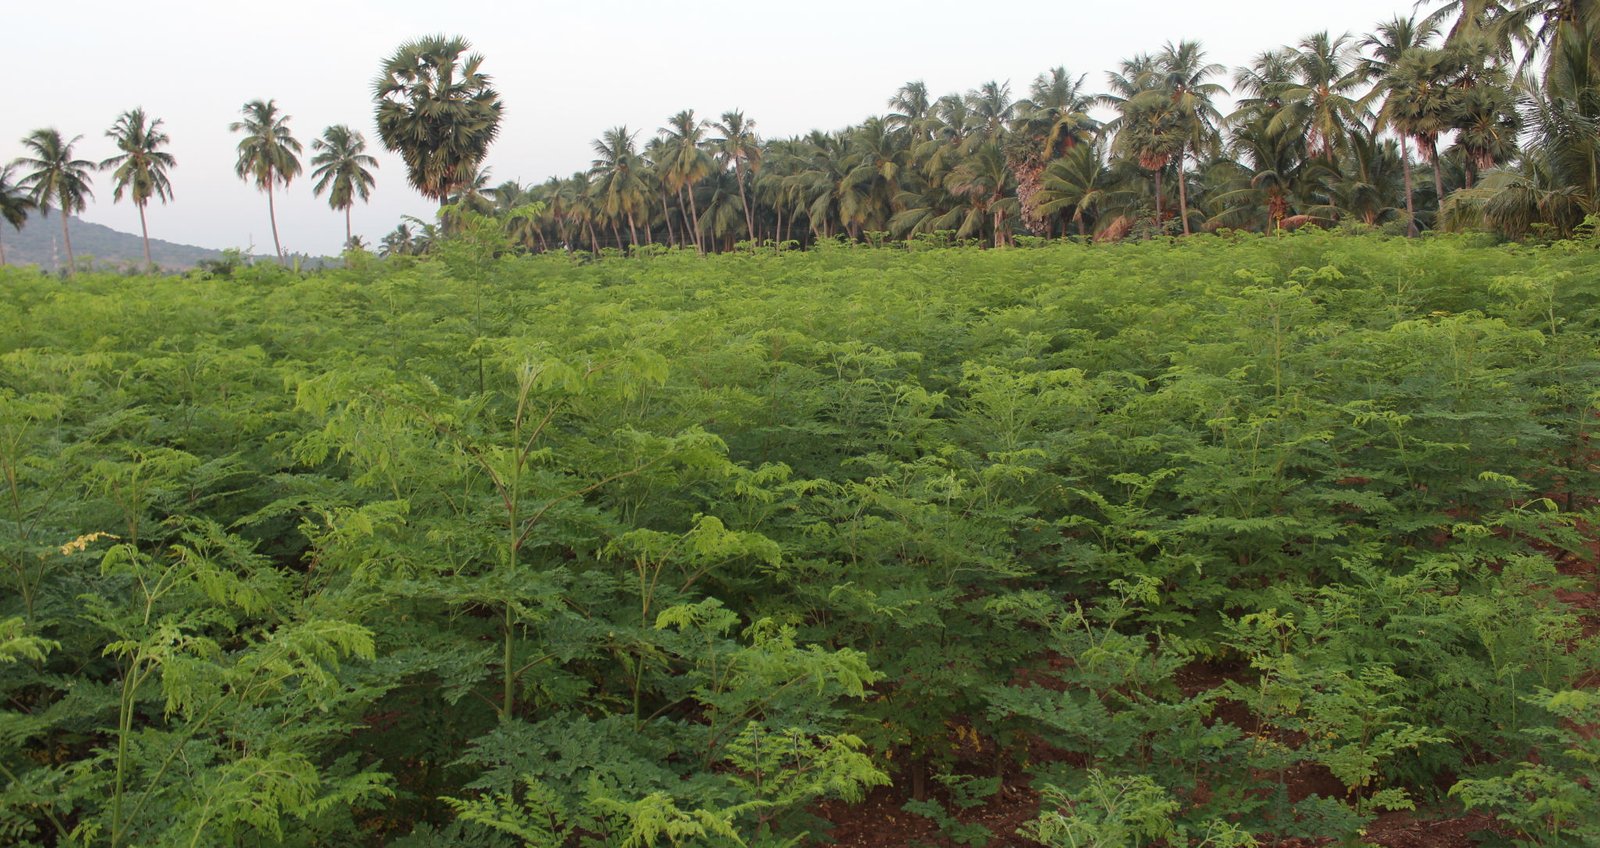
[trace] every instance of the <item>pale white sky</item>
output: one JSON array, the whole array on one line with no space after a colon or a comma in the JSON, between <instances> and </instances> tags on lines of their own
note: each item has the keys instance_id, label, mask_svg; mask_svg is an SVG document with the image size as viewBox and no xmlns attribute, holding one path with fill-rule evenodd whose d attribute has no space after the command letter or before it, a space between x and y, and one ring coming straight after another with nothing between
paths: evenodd
<instances>
[{"instance_id":1,"label":"pale white sky","mask_svg":"<svg viewBox=\"0 0 1600 848\"><path fill-rule=\"evenodd\" d=\"M1411 0L1344 0L1330 5L1282 0L997 2L818 0L778 3L613 0L605 4L486 0L458 5L412 0L284 0L248 5L227 0L149 0L136 4L81 0L67 4L13 3L4 14L7 64L21 70L0 96L0 162L22 154L19 139L37 127L55 126L68 136L83 134L79 155L96 161L115 152L104 134L121 111L137 106L164 120L179 165L173 174L175 202L149 211L151 236L209 247L272 249L265 198L233 175L236 138L226 129L247 99L275 98L305 145L331 123L349 123L377 147L369 88L382 60L404 41L433 32L464 35L482 54L507 107L501 135L487 158L495 178L535 182L590 166L590 141L615 124L641 130L641 142L682 108L712 119L740 107L768 138L841 127L886 110L885 101L906 80L924 79L935 96L1005 79L1020 98L1035 75L1058 64L1085 75L1096 92L1118 60L1182 38L1202 40L1210 59L1234 68L1256 53L1320 30L1369 32L1378 21L1413 12ZM302 176L279 198L279 225L286 250L337 253L344 223ZM374 243L406 213L429 217L433 208L407 186L399 159L377 150L382 165L371 204L355 208L355 231ZM137 233L137 215L130 203L112 204L110 184L101 176L85 219Z\"/></svg>"}]
</instances>

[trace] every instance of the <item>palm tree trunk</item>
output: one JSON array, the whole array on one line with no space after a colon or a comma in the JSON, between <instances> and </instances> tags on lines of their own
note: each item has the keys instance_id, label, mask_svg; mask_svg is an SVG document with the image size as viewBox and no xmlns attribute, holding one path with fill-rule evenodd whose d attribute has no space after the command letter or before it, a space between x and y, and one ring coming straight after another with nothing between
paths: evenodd
<instances>
[{"instance_id":1,"label":"palm tree trunk","mask_svg":"<svg viewBox=\"0 0 1600 848\"><path fill-rule=\"evenodd\" d=\"M1162 203L1163 193L1162 168L1155 169L1155 225L1160 228L1163 214L1163 207Z\"/></svg>"},{"instance_id":2,"label":"palm tree trunk","mask_svg":"<svg viewBox=\"0 0 1600 848\"><path fill-rule=\"evenodd\" d=\"M275 206L272 187L272 181L269 177L266 187L269 200L269 214L276 253L279 260L280 264L284 264L284 256L279 239L276 223L275 210Z\"/></svg>"},{"instance_id":3,"label":"palm tree trunk","mask_svg":"<svg viewBox=\"0 0 1600 848\"><path fill-rule=\"evenodd\" d=\"M745 214L747 226L747 235L753 242L756 238L751 207L746 196L741 158L735 157L736 169L736 178L738 182L740 195Z\"/></svg>"},{"instance_id":4,"label":"palm tree trunk","mask_svg":"<svg viewBox=\"0 0 1600 848\"><path fill-rule=\"evenodd\" d=\"M684 187L680 186L677 193L681 224L684 231L684 238L680 240L680 246L688 242L693 244L699 251L699 240L698 233L691 228L689 208L684 196Z\"/></svg>"},{"instance_id":5,"label":"palm tree trunk","mask_svg":"<svg viewBox=\"0 0 1600 848\"><path fill-rule=\"evenodd\" d=\"M145 263L147 269L153 269L154 267L151 255L146 218L146 204L142 203L138 203L141 225L141 230Z\"/></svg>"},{"instance_id":6,"label":"palm tree trunk","mask_svg":"<svg viewBox=\"0 0 1600 848\"><path fill-rule=\"evenodd\" d=\"M1414 190L1409 151L1409 138L1401 133L1400 142L1402 157L1402 168L1404 180L1405 196L1405 206L1408 218L1408 237L1416 238L1419 234L1416 224L1416 220L1414 204Z\"/></svg>"},{"instance_id":7,"label":"palm tree trunk","mask_svg":"<svg viewBox=\"0 0 1600 848\"><path fill-rule=\"evenodd\" d=\"M596 235L591 221L585 219L585 225L588 232L591 243L591 252L598 255L599 249Z\"/></svg>"},{"instance_id":8,"label":"palm tree trunk","mask_svg":"<svg viewBox=\"0 0 1600 848\"><path fill-rule=\"evenodd\" d=\"M1178 170L1179 186L1180 216L1182 220L1182 230L1185 235L1192 235L1187 215L1188 209L1187 204L1185 163L1187 154L1186 147L1179 150L1179 166Z\"/></svg>"},{"instance_id":9,"label":"palm tree trunk","mask_svg":"<svg viewBox=\"0 0 1600 848\"><path fill-rule=\"evenodd\" d=\"M69 276L75 276L76 269L75 262L68 224L69 215L65 202L61 203L61 224L64 241L67 253L67 268Z\"/></svg>"},{"instance_id":10,"label":"palm tree trunk","mask_svg":"<svg viewBox=\"0 0 1600 848\"><path fill-rule=\"evenodd\" d=\"M667 242L670 246L678 241L671 217L671 206L665 189L663 188L661 196L663 207L663 216L667 230Z\"/></svg>"},{"instance_id":11,"label":"palm tree trunk","mask_svg":"<svg viewBox=\"0 0 1600 848\"><path fill-rule=\"evenodd\" d=\"M3 240L0 240L0 267L7 265L3 243ZM0 230L3 230L3 226L0 226Z\"/></svg>"},{"instance_id":12,"label":"palm tree trunk","mask_svg":"<svg viewBox=\"0 0 1600 848\"><path fill-rule=\"evenodd\" d=\"M345 248L349 249L352 239L351 212L353 204L345 206L346 220L346 235Z\"/></svg>"},{"instance_id":13,"label":"palm tree trunk","mask_svg":"<svg viewBox=\"0 0 1600 848\"><path fill-rule=\"evenodd\" d=\"M1436 193L1436 199L1435 228L1437 228L1437 221L1438 209L1442 207L1444 196L1442 177L1442 169L1439 160L1439 156L1435 148L1432 160Z\"/></svg>"},{"instance_id":14,"label":"palm tree trunk","mask_svg":"<svg viewBox=\"0 0 1600 848\"><path fill-rule=\"evenodd\" d=\"M612 217L610 220L611 229L613 233L614 240L618 250L622 249L622 242L616 218Z\"/></svg>"},{"instance_id":15,"label":"palm tree trunk","mask_svg":"<svg viewBox=\"0 0 1600 848\"><path fill-rule=\"evenodd\" d=\"M630 208L627 215L630 231L630 239L629 246L630 248L638 244L637 229L635 223L635 216Z\"/></svg>"},{"instance_id":16,"label":"palm tree trunk","mask_svg":"<svg viewBox=\"0 0 1600 848\"><path fill-rule=\"evenodd\" d=\"M691 184L687 189L693 220L694 232L697 249L703 256L706 252L701 235L701 230L698 216L697 201L695 197L693 186Z\"/></svg>"}]
</instances>

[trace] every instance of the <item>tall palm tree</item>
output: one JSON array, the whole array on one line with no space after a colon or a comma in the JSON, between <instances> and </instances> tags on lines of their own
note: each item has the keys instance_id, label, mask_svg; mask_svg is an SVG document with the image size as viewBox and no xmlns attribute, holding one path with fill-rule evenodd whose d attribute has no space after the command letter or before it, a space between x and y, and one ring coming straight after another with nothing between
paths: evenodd
<instances>
[{"instance_id":1,"label":"tall palm tree","mask_svg":"<svg viewBox=\"0 0 1600 848\"><path fill-rule=\"evenodd\" d=\"M1335 162L1348 143L1348 137L1356 128L1365 126L1366 110L1363 101L1355 94L1366 84L1367 70L1357 51L1357 43L1348 32L1335 37L1324 31L1307 37L1300 42L1292 57L1294 84L1282 92L1283 107L1274 119L1272 130L1305 134L1311 154Z\"/></svg>"},{"instance_id":2,"label":"tall palm tree","mask_svg":"<svg viewBox=\"0 0 1600 848\"><path fill-rule=\"evenodd\" d=\"M754 172L760 169L762 152L759 139L755 132L756 122L746 119L741 110L732 110L723 114L712 127L722 135L711 140L717 155L725 164L729 162L733 163L738 181L739 193L744 210L749 237L754 239L755 235L753 215L745 188L745 170Z\"/></svg>"},{"instance_id":3,"label":"tall palm tree","mask_svg":"<svg viewBox=\"0 0 1600 848\"><path fill-rule=\"evenodd\" d=\"M1185 137L1178 151L1179 200L1183 232L1190 235L1186 170L1185 161L1191 153L1198 158L1203 151L1219 149L1221 142L1218 126L1222 118L1212 98L1227 96L1228 90L1219 84L1207 81L1210 77L1224 73L1227 69L1223 65L1204 63L1205 53L1199 42L1184 40L1175 44L1168 42L1156 59L1163 78L1162 86L1176 106L1185 131Z\"/></svg>"},{"instance_id":4,"label":"tall palm tree","mask_svg":"<svg viewBox=\"0 0 1600 848\"><path fill-rule=\"evenodd\" d=\"M1164 217L1163 173L1186 144L1190 134L1184 114L1166 90L1159 62L1149 54L1122 61L1118 72L1107 73L1111 92L1100 97L1103 103L1117 109L1118 115L1109 125L1115 132L1112 150L1124 157L1138 162L1139 166L1153 175L1155 191L1155 223L1160 226Z\"/></svg>"},{"instance_id":5,"label":"tall palm tree","mask_svg":"<svg viewBox=\"0 0 1600 848\"><path fill-rule=\"evenodd\" d=\"M1458 82L1452 91L1453 126L1456 131L1455 150L1461 154L1465 175L1465 187L1471 188L1480 174L1516 157L1523 126L1510 80L1503 67L1490 66L1472 74L1470 82Z\"/></svg>"},{"instance_id":6,"label":"tall palm tree","mask_svg":"<svg viewBox=\"0 0 1600 848\"><path fill-rule=\"evenodd\" d=\"M969 108L981 125L983 133L990 139L998 138L1015 116L1017 104L1012 100L1009 82L988 81L978 88L968 91L965 98Z\"/></svg>"},{"instance_id":7,"label":"tall palm tree","mask_svg":"<svg viewBox=\"0 0 1600 848\"><path fill-rule=\"evenodd\" d=\"M126 189L139 211L146 267L153 267L146 218L146 207L153 196L165 203L173 196L168 171L176 165L175 157L160 149L171 140L161 129L163 120L148 118L141 107L122 114L106 135L115 141L120 154L102 161L101 169L114 169L113 201L120 201Z\"/></svg>"},{"instance_id":8,"label":"tall palm tree","mask_svg":"<svg viewBox=\"0 0 1600 848\"><path fill-rule=\"evenodd\" d=\"M69 275L75 275L75 261L67 222L71 214L83 211L92 195L90 174L97 167L93 162L73 158L73 147L83 136L77 136L69 141L63 139L59 131L53 128L36 130L21 141L24 147L34 155L19 158L16 164L32 169L21 181L31 192L33 202L43 215L48 215L52 208L60 209L63 240L67 251Z\"/></svg>"},{"instance_id":9,"label":"tall palm tree","mask_svg":"<svg viewBox=\"0 0 1600 848\"><path fill-rule=\"evenodd\" d=\"M620 235L615 232L617 219L624 218L628 221L630 233L630 244L638 244L636 220L638 213L644 211L648 189L643 179L644 162L637 153L634 141L637 132L629 132L625 126L619 126L606 131L601 138L591 143L596 156L592 163L591 173L595 179L592 191L602 210L611 220L614 232L620 245Z\"/></svg>"},{"instance_id":10,"label":"tall palm tree","mask_svg":"<svg viewBox=\"0 0 1600 848\"><path fill-rule=\"evenodd\" d=\"M669 118L667 126L657 130L663 143L662 179L665 187L677 196L680 212L698 251L705 253L700 231L698 204L694 195L697 184L712 174L714 167L713 159L704 149L707 121L696 119L693 110L683 110Z\"/></svg>"},{"instance_id":11,"label":"tall palm tree","mask_svg":"<svg viewBox=\"0 0 1600 848\"><path fill-rule=\"evenodd\" d=\"M277 228L273 187L277 182L287 187L303 168L298 155L303 149L301 143L294 138L288 126L289 116L279 112L274 100L258 100L247 102L241 110L245 120L230 123L230 132L243 132L246 136L237 144L238 157L235 170L240 179L254 182L257 188L267 194L275 250L280 262L285 260Z\"/></svg>"},{"instance_id":12,"label":"tall palm tree","mask_svg":"<svg viewBox=\"0 0 1600 848\"><path fill-rule=\"evenodd\" d=\"M914 133L921 133L925 131L925 124L932 110L932 104L927 86L922 80L915 80L902 85L895 95L888 100L887 105L893 110L886 118L890 125L899 130L904 130Z\"/></svg>"},{"instance_id":13,"label":"tall palm tree","mask_svg":"<svg viewBox=\"0 0 1600 848\"><path fill-rule=\"evenodd\" d=\"M0 225L8 223L19 232L26 220L28 213L34 209L35 205L30 195L15 177L15 164L0 165ZM6 264L3 242L0 242L0 267Z\"/></svg>"},{"instance_id":14,"label":"tall palm tree","mask_svg":"<svg viewBox=\"0 0 1600 848\"><path fill-rule=\"evenodd\" d=\"M1074 77L1062 66L1038 75L1031 84L1029 97L1017 102L1008 154L1013 160L1018 196L1025 225L1035 231L1052 229L1038 200L1042 187L1043 173L1048 163L1080 146L1092 137L1100 124L1089 115L1093 100L1084 87L1085 76Z\"/></svg>"},{"instance_id":15,"label":"tall palm tree","mask_svg":"<svg viewBox=\"0 0 1600 848\"><path fill-rule=\"evenodd\" d=\"M400 154L407 167L409 183L425 196L443 205L464 179L478 168L499 131L504 106L488 75L482 72L482 55L465 55L472 45L463 38L435 35L402 44L387 61L373 86L380 139L387 150Z\"/></svg>"},{"instance_id":16,"label":"tall palm tree","mask_svg":"<svg viewBox=\"0 0 1600 848\"><path fill-rule=\"evenodd\" d=\"M1441 201L1444 195L1442 175L1438 152L1439 136L1451 129L1453 114L1452 90L1448 79L1449 57L1445 51L1431 48L1415 48L1404 53L1389 71L1381 84L1384 98L1377 115L1377 129L1389 128L1416 144L1423 159L1433 165L1436 196ZM1407 194L1411 191L1409 177Z\"/></svg>"},{"instance_id":17,"label":"tall palm tree","mask_svg":"<svg viewBox=\"0 0 1600 848\"><path fill-rule=\"evenodd\" d=\"M1038 75L1031 84L1029 97L1016 103L1017 116L1016 129L1041 144L1040 155L1045 160L1053 159L1090 140L1098 128L1098 122L1089 115L1094 101L1085 88L1085 76L1074 77L1063 67L1059 66Z\"/></svg>"},{"instance_id":18,"label":"tall palm tree","mask_svg":"<svg viewBox=\"0 0 1600 848\"><path fill-rule=\"evenodd\" d=\"M1361 46L1371 51L1370 57L1365 60L1366 75L1377 81L1368 98L1381 97L1385 99L1407 83L1397 73L1403 59L1412 51L1429 48L1438 33L1438 23L1431 17L1421 20L1397 17L1379 25L1376 31L1362 40ZM1404 132L1398 132L1405 190L1405 207L1408 219L1408 234L1414 238L1418 233L1417 229L1409 145L1411 137ZM1379 107L1378 120L1380 124L1386 121L1385 115L1392 113L1386 103Z\"/></svg>"},{"instance_id":19,"label":"tall palm tree","mask_svg":"<svg viewBox=\"0 0 1600 848\"><path fill-rule=\"evenodd\" d=\"M368 200L376 180L369 169L378 168L377 159L365 153L366 142L362 134L345 125L327 127L321 137L312 141L312 149L316 152L311 161L314 168L311 175L316 181L313 187L314 194L318 196L328 191L330 208L344 211L346 220L346 246L352 241L351 210L357 197L364 202Z\"/></svg>"}]
</instances>

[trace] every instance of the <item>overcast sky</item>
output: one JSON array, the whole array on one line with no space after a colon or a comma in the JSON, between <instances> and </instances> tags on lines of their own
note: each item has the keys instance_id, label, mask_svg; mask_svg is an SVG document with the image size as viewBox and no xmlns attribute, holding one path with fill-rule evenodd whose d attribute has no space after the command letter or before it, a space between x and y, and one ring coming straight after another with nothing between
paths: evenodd
<instances>
[{"instance_id":1,"label":"overcast sky","mask_svg":"<svg viewBox=\"0 0 1600 848\"><path fill-rule=\"evenodd\" d=\"M535 182L589 167L591 140L618 123L641 131L641 142L682 108L711 119L740 107L766 137L842 127L886 110L885 101L907 80L924 79L935 96L1001 79L1021 98L1035 75L1058 64L1085 75L1096 92L1119 59L1159 48L1166 40L1199 39L1212 60L1234 68L1259 52L1319 30L1369 32L1378 21L1413 12L1410 0L1345 0L1331 5L1265 0L1001 3L997 2L826 0L763 4L723 2L480 2L458 6L415 0L277 0L271 3L82 0L65 4L13 3L4 14L6 62L19 70L0 97L0 162L21 155L20 137L49 125L69 136L82 134L79 156L99 161L115 152L104 134L121 111L138 106L164 121L178 165L172 176L176 201L150 209L151 236L208 247L272 249L265 197L233 175L237 138L226 129L246 100L275 98L306 147L328 125L348 122L377 146L369 89L383 58L406 40L436 32L465 35L483 56L507 107L501 135L487 157L493 178ZM279 199L279 226L286 250L338 253L343 220L300 178ZM378 184L370 205L355 208L355 231L374 243L405 214L429 216L432 207L407 186L399 159L379 150ZM110 184L101 176L85 219L137 233L137 215L130 203L112 204Z\"/></svg>"}]
</instances>

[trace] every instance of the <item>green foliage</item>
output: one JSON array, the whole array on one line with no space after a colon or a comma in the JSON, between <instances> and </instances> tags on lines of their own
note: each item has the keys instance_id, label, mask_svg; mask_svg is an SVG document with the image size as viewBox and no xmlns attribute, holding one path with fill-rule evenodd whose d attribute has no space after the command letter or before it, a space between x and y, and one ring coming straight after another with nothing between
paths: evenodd
<instances>
[{"instance_id":1,"label":"green foliage","mask_svg":"<svg viewBox=\"0 0 1600 848\"><path fill-rule=\"evenodd\" d=\"M884 790L958 842L984 844L979 807L1050 785L1035 836L1050 845L1237 845L1295 835L1352 839L1382 809L1490 808L1527 840L1589 839L1577 793L1594 779L1573 694L1596 658L1575 595L1599 492L1592 454L1599 305L1587 251L1311 233L1123 245L1054 244L1012 251L830 249L593 262L511 255L507 221L459 207L433 251L304 276L267 264L164 280L87 274L71 282L0 269L0 437L0 835L12 844L782 845L827 839L818 815Z\"/></svg>"},{"instance_id":2,"label":"green foliage","mask_svg":"<svg viewBox=\"0 0 1600 848\"><path fill-rule=\"evenodd\" d=\"M1600 744L1592 730L1600 721L1600 698L1591 690L1542 691L1523 699L1549 715L1555 722L1532 729L1542 761L1523 761L1507 773L1459 781L1449 791L1468 807L1491 810L1517 837L1516 844L1530 846L1575 846L1593 844L1600 835L1600 815L1594 802L1596 787L1600 782Z\"/></svg>"}]
</instances>

